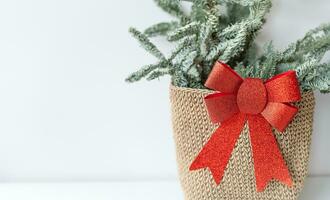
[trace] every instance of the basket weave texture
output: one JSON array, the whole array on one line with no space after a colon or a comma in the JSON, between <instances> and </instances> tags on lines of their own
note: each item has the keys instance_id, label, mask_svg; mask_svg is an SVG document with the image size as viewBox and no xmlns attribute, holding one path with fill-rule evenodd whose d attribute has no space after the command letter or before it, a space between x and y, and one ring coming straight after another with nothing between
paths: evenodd
<instances>
[{"instance_id":1,"label":"basket weave texture","mask_svg":"<svg viewBox=\"0 0 330 200\"><path fill-rule=\"evenodd\" d=\"M249 135L248 125L246 125L241 134L233 151L222 181L218 187L215 183L209 170L205 169L194 171L189 171L189 167L192 162L206 143L218 125L212 124L207 113L203 100L204 97L213 91L207 90L193 89L170 86L170 96L172 112L172 119L180 181L184 192L185 200L296 200L303 187L304 181L307 175L309 156L312 132L313 116L315 101L313 92L303 92L301 101L295 104L300 110L285 132L281 133L274 130L280 149L288 167L294 183L293 187L290 188L276 181L271 181L263 192L256 192L256 187Z\"/></svg>"}]
</instances>

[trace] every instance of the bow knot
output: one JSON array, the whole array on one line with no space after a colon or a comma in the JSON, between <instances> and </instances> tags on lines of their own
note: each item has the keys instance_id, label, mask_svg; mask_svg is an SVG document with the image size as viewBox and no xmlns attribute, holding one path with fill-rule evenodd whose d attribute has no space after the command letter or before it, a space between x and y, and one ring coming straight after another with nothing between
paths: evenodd
<instances>
[{"instance_id":1,"label":"bow knot","mask_svg":"<svg viewBox=\"0 0 330 200\"><path fill-rule=\"evenodd\" d=\"M209 168L217 184L220 184L225 170L236 142L246 122L248 122L251 142L257 188L257 191L263 191L271 179L275 179L289 186L292 186L292 180L288 169L278 147L277 142L272 132L271 126L275 127L278 131L283 132L290 122L291 122L299 109L289 104L290 103L299 101L301 97L299 86L295 71L289 71L278 75L264 82L262 79L254 78L249 78L243 79L225 63L217 62L205 84L206 87L217 91L217 92L206 96L204 100L210 119L214 123L222 123L214 133L190 166L190 170L195 170L205 168Z\"/></svg>"}]
</instances>

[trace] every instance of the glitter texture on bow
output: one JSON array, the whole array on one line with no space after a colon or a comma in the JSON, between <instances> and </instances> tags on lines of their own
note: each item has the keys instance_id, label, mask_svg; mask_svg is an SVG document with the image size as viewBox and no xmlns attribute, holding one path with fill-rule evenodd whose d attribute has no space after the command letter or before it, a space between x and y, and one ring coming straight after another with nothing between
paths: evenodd
<instances>
[{"instance_id":1,"label":"glitter texture on bow","mask_svg":"<svg viewBox=\"0 0 330 200\"><path fill-rule=\"evenodd\" d=\"M295 71L289 71L278 75L266 81L256 78L242 78L232 69L224 63L217 62L212 70L205 84L206 87L218 91L205 97L204 101L211 121L213 123L220 124L209 140L202 149L190 166L190 170L196 170L207 168L210 170L216 183L220 184L224 175L227 166L233 150L245 124L248 123L250 137L257 191L261 192L265 189L269 181L275 179L289 186L292 186L292 179L279 148L275 137L272 132L272 127L276 128L278 131L283 132L292 120L298 111L298 108L289 103L298 102L301 98L300 90Z\"/></svg>"}]
</instances>

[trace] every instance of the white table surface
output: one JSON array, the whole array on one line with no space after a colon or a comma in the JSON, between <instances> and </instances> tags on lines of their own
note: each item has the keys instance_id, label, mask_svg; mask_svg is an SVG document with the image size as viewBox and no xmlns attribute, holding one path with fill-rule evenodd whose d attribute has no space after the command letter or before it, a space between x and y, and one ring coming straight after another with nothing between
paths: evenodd
<instances>
[{"instance_id":1,"label":"white table surface","mask_svg":"<svg viewBox=\"0 0 330 200\"><path fill-rule=\"evenodd\" d=\"M180 188L179 182L172 180L174 181L147 181L141 182L137 181L133 182L124 181L120 182L69 182L63 183L59 182L55 183L0 183L0 199L3 200L182 200L183 198ZM300 200L330 200L330 177L314 177L309 179L308 177L305 188L301 196Z\"/></svg>"}]
</instances>

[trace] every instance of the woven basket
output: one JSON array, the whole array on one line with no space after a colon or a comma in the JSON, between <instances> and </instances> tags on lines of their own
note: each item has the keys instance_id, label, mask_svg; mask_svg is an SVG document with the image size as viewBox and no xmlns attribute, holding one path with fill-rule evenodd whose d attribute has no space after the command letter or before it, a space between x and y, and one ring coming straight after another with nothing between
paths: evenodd
<instances>
[{"instance_id":1,"label":"woven basket","mask_svg":"<svg viewBox=\"0 0 330 200\"><path fill-rule=\"evenodd\" d=\"M313 114L315 102L313 92L307 92L302 94L302 100L295 105L299 107L299 112L284 133L279 133L274 130L278 143L284 158L289 168L294 184L291 188L273 180L263 192L256 192L256 186L248 131L248 127L245 126L233 152L225 173L224 177L220 185L216 185L209 170L205 169L194 171L189 171L189 167L192 162L206 143L217 126L211 123L202 99L213 91L205 90L182 88L170 86L170 95L172 110L172 118L180 179L186 200L296 200L303 187L304 180L307 175L312 129Z\"/></svg>"}]
</instances>

